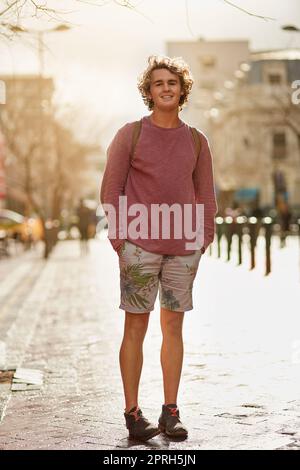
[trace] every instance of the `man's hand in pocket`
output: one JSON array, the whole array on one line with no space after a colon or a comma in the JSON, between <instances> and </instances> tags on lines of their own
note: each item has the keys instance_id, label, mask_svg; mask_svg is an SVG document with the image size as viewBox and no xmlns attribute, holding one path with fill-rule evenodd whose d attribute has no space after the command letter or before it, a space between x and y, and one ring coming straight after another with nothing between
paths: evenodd
<instances>
[{"instance_id":1,"label":"man's hand in pocket","mask_svg":"<svg viewBox=\"0 0 300 470\"><path fill-rule=\"evenodd\" d=\"M125 244L125 240L122 245L117 249L117 252L118 256L121 256L123 252Z\"/></svg>"}]
</instances>

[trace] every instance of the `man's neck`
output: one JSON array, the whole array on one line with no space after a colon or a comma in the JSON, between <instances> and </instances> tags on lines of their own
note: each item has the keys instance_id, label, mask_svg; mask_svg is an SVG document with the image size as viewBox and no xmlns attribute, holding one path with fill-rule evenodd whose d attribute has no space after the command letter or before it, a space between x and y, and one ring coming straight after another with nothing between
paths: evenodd
<instances>
[{"instance_id":1,"label":"man's neck","mask_svg":"<svg viewBox=\"0 0 300 470\"><path fill-rule=\"evenodd\" d=\"M160 127L169 128L175 128L179 127L180 123L180 121L177 110L175 110L171 112L163 112L159 110L153 110L152 114L150 116L150 120L156 125Z\"/></svg>"}]
</instances>

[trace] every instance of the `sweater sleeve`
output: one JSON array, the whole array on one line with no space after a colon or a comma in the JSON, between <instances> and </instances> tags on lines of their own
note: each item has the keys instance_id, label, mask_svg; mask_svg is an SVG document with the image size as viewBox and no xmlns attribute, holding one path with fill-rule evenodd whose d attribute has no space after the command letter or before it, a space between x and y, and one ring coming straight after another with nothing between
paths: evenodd
<instances>
[{"instance_id":1,"label":"sweater sleeve","mask_svg":"<svg viewBox=\"0 0 300 470\"><path fill-rule=\"evenodd\" d=\"M108 220L109 232L108 237L114 250L118 252L124 242L125 236L122 224L119 224L119 196L125 195L125 187L130 166L130 158L132 131L130 123L126 123L123 127L119 129L115 136L107 148L107 159L100 190L100 200ZM111 223L110 214L104 204L111 204L115 209L115 213L116 217L115 221L116 233L110 233Z\"/></svg>"},{"instance_id":2,"label":"sweater sleeve","mask_svg":"<svg viewBox=\"0 0 300 470\"><path fill-rule=\"evenodd\" d=\"M215 233L215 216L218 211L214 183L213 159L208 140L204 134L200 133L199 132L201 141L201 149L196 166L194 170L193 176L196 204L204 204L204 244L202 248L203 253L209 245L213 242Z\"/></svg>"}]
</instances>

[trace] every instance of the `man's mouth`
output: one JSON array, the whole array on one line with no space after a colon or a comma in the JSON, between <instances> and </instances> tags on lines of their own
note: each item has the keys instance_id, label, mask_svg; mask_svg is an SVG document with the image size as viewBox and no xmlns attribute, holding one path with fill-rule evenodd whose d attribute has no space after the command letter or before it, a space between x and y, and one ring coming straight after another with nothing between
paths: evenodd
<instances>
[{"instance_id":1,"label":"man's mouth","mask_svg":"<svg viewBox=\"0 0 300 470\"><path fill-rule=\"evenodd\" d=\"M165 95L160 97L162 98L162 99L166 101L168 101L172 99L174 97L171 95Z\"/></svg>"}]
</instances>

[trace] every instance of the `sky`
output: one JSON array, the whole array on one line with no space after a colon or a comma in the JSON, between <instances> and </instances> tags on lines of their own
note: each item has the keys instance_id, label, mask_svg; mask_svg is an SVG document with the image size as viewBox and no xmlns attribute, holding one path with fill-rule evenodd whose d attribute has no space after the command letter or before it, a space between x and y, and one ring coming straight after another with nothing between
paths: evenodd
<instances>
[{"instance_id":1,"label":"sky","mask_svg":"<svg viewBox=\"0 0 300 470\"><path fill-rule=\"evenodd\" d=\"M44 52L45 74L54 77L57 89L56 100L65 109L71 110L78 127L78 132L82 133L102 130L105 140L109 139L112 133L127 120L134 120L149 113L138 92L136 85L138 76L147 65L148 56L154 54L166 54L166 41L179 40L196 40L200 37L207 39L248 39L252 50L272 49L290 47L300 47L300 33L288 33L281 30L281 25L292 24L300 27L300 7L299 0L230 0L235 4L256 14L274 18L267 21L244 13L220 0L150 0L132 1L136 7L136 11L123 7L110 0L103 6L94 6L83 1L55 0L49 3L69 13L60 16L60 22L68 22L71 28L68 32L50 33L44 35L46 48ZM13 43L0 41L0 74L37 73L39 68L36 40L32 37L23 34ZM23 25L35 29L51 29L58 24L52 20L44 21L35 19L24 21Z\"/></svg>"}]
</instances>

